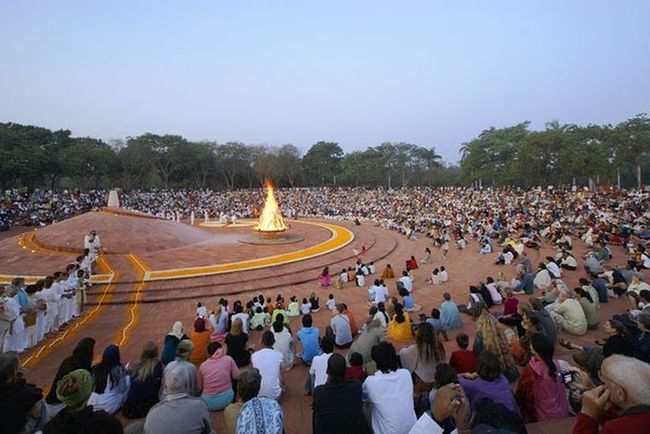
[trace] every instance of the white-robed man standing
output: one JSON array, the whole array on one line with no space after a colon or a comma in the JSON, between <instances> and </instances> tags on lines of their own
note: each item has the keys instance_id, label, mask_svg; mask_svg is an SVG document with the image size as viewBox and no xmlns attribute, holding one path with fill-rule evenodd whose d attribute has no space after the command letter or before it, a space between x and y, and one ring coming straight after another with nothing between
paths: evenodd
<instances>
[{"instance_id":1,"label":"white-robed man standing","mask_svg":"<svg viewBox=\"0 0 650 434\"><path fill-rule=\"evenodd\" d=\"M99 253L101 249L101 243L100 239L95 230L91 230L84 238L84 249L88 249L90 258L93 264L96 262Z\"/></svg>"}]
</instances>

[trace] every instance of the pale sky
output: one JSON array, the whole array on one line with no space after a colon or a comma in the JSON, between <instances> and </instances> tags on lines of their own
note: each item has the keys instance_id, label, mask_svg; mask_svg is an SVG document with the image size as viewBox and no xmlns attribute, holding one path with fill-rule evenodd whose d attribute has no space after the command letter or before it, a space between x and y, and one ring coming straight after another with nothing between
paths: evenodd
<instances>
[{"instance_id":1,"label":"pale sky","mask_svg":"<svg viewBox=\"0 0 650 434\"><path fill-rule=\"evenodd\" d=\"M0 121L71 129L76 137L123 138L147 132L179 134L193 140L238 141L276 145L292 143L305 150L319 139L339 142L346 152L389 141L404 141L427 147L435 146L447 161L457 162L459 146L490 126L506 126L530 119L535 129L554 119L564 123L617 123L640 112L650 112L650 1L377 1L65 1L0 1L0 39L2 46L0 69Z\"/></svg>"}]
</instances>

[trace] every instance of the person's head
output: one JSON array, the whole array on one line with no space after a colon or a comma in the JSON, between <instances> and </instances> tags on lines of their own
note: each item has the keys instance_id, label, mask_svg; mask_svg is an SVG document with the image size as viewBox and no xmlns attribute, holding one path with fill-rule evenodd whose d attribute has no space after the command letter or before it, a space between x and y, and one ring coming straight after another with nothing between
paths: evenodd
<instances>
[{"instance_id":1,"label":"person's head","mask_svg":"<svg viewBox=\"0 0 650 434\"><path fill-rule=\"evenodd\" d=\"M469 337L467 334L463 333L459 333L456 337L456 341L459 348L465 350L468 348L469 342Z\"/></svg>"},{"instance_id":2,"label":"person's head","mask_svg":"<svg viewBox=\"0 0 650 434\"><path fill-rule=\"evenodd\" d=\"M237 391L243 402L246 402L258 395L261 385L261 375L258 369L254 368L248 368L242 370L238 379L237 386Z\"/></svg>"},{"instance_id":3,"label":"person's head","mask_svg":"<svg viewBox=\"0 0 650 434\"><path fill-rule=\"evenodd\" d=\"M58 399L68 408L74 410L78 410L84 408L93 391L93 380L89 371L82 369L78 369L67 374L58 382L55 393Z\"/></svg>"},{"instance_id":4,"label":"person's head","mask_svg":"<svg viewBox=\"0 0 650 434\"><path fill-rule=\"evenodd\" d=\"M213 341L209 343L207 349L208 354L210 357L214 355L217 351L219 349L222 347L221 343L220 343L217 341Z\"/></svg>"},{"instance_id":5,"label":"person's head","mask_svg":"<svg viewBox=\"0 0 650 434\"><path fill-rule=\"evenodd\" d=\"M275 344L275 340L274 333L269 330L267 330L263 333L262 338L262 345L267 348L271 348Z\"/></svg>"},{"instance_id":6,"label":"person's head","mask_svg":"<svg viewBox=\"0 0 650 434\"><path fill-rule=\"evenodd\" d=\"M164 385L169 395L185 393L192 394L191 389L193 382L191 376L191 372L181 366L176 365L171 367L171 369L165 371Z\"/></svg>"},{"instance_id":7,"label":"person's head","mask_svg":"<svg viewBox=\"0 0 650 434\"><path fill-rule=\"evenodd\" d=\"M384 341L372 347L371 352L371 357L375 362L378 370L384 373L388 373L398 369L398 360L395 348L391 343Z\"/></svg>"},{"instance_id":8,"label":"person's head","mask_svg":"<svg viewBox=\"0 0 650 434\"><path fill-rule=\"evenodd\" d=\"M645 405L650 405L650 388L647 387L650 382L650 364L644 362L638 359L621 355L612 355L604 360L601 367L600 378L610 393L609 401L624 410L634 406Z\"/></svg>"},{"instance_id":9,"label":"person's head","mask_svg":"<svg viewBox=\"0 0 650 434\"><path fill-rule=\"evenodd\" d=\"M555 375L557 372L557 368L553 359L554 353L554 346L547 336L542 333L534 333L530 335L530 341L533 355L544 362L548 368L549 376L555 379Z\"/></svg>"},{"instance_id":10,"label":"person's head","mask_svg":"<svg viewBox=\"0 0 650 434\"><path fill-rule=\"evenodd\" d=\"M192 352L194 348L194 345L192 341L188 339L185 339L180 341L177 347L176 356L176 360L184 361L188 361Z\"/></svg>"},{"instance_id":11,"label":"person's head","mask_svg":"<svg viewBox=\"0 0 650 434\"><path fill-rule=\"evenodd\" d=\"M397 303L394 308L395 312L395 321L399 323L401 323L405 322L406 318L404 312L403 307L401 304Z\"/></svg>"},{"instance_id":12,"label":"person's head","mask_svg":"<svg viewBox=\"0 0 650 434\"><path fill-rule=\"evenodd\" d=\"M637 323L640 330L647 333L650 333L650 313L643 312L638 315L637 319Z\"/></svg>"},{"instance_id":13,"label":"person's head","mask_svg":"<svg viewBox=\"0 0 650 434\"><path fill-rule=\"evenodd\" d=\"M383 312L384 310L385 312L385 304L384 302L380 302L378 303L377 304L377 308L378 310Z\"/></svg>"},{"instance_id":14,"label":"person's head","mask_svg":"<svg viewBox=\"0 0 650 434\"><path fill-rule=\"evenodd\" d=\"M236 318L232 323L230 333L231 335L236 336L241 335L243 331L242 330L242 322L240 318Z\"/></svg>"},{"instance_id":15,"label":"person's head","mask_svg":"<svg viewBox=\"0 0 650 434\"><path fill-rule=\"evenodd\" d=\"M328 296L329 301L330 300L333 300L334 299L334 295L330 293Z\"/></svg>"},{"instance_id":16,"label":"person's head","mask_svg":"<svg viewBox=\"0 0 650 434\"><path fill-rule=\"evenodd\" d=\"M307 298L303 298L302 301L303 304L307 304L308 302Z\"/></svg>"},{"instance_id":17,"label":"person's head","mask_svg":"<svg viewBox=\"0 0 650 434\"><path fill-rule=\"evenodd\" d=\"M486 279L487 284L495 283L494 282L494 278L492 277L487 277L487 281Z\"/></svg>"},{"instance_id":18,"label":"person's head","mask_svg":"<svg viewBox=\"0 0 650 434\"><path fill-rule=\"evenodd\" d=\"M352 366L362 366L363 364L363 357L361 353L357 352L352 352L349 359L351 367Z\"/></svg>"},{"instance_id":19,"label":"person's head","mask_svg":"<svg viewBox=\"0 0 650 434\"><path fill-rule=\"evenodd\" d=\"M0 384L13 383L16 379L18 374L19 360L18 355L14 352L8 352L6 353L0 354Z\"/></svg>"},{"instance_id":20,"label":"person's head","mask_svg":"<svg viewBox=\"0 0 650 434\"><path fill-rule=\"evenodd\" d=\"M435 387L439 388L448 384L453 383L458 383L458 379L457 374L454 368L450 364L446 363L440 363L436 365L434 376Z\"/></svg>"},{"instance_id":21,"label":"person's head","mask_svg":"<svg viewBox=\"0 0 650 434\"><path fill-rule=\"evenodd\" d=\"M302 316L302 325L305 329L306 328L312 327L313 321L313 319L311 315L309 314Z\"/></svg>"},{"instance_id":22,"label":"person's head","mask_svg":"<svg viewBox=\"0 0 650 434\"><path fill-rule=\"evenodd\" d=\"M486 381L494 381L498 379L502 374L502 369L499 363L499 359L497 358L496 354L489 350L484 350L479 356L477 360L477 372L480 378Z\"/></svg>"},{"instance_id":23,"label":"person's head","mask_svg":"<svg viewBox=\"0 0 650 434\"><path fill-rule=\"evenodd\" d=\"M584 277L579 279L579 282L581 286L587 286L591 283Z\"/></svg>"},{"instance_id":24,"label":"person's head","mask_svg":"<svg viewBox=\"0 0 650 434\"><path fill-rule=\"evenodd\" d=\"M605 332L610 336L615 335L624 336L622 337L627 337L629 333L627 328L623 324L623 323L617 320L611 319L604 323L603 327Z\"/></svg>"},{"instance_id":25,"label":"person's head","mask_svg":"<svg viewBox=\"0 0 650 434\"><path fill-rule=\"evenodd\" d=\"M206 320L201 317L197 317L194 323L194 331L198 333L201 333L206 331Z\"/></svg>"},{"instance_id":26,"label":"person's head","mask_svg":"<svg viewBox=\"0 0 650 434\"><path fill-rule=\"evenodd\" d=\"M443 295L443 299L446 301L450 301L451 299L451 295L449 293L445 292Z\"/></svg>"},{"instance_id":27,"label":"person's head","mask_svg":"<svg viewBox=\"0 0 650 434\"><path fill-rule=\"evenodd\" d=\"M585 298L590 301L589 302L593 303L593 300L590 294L582 288L581 287L578 287L574 288L574 294L575 292L577 298Z\"/></svg>"},{"instance_id":28,"label":"person's head","mask_svg":"<svg viewBox=\"0 0 650 434\"><path fill-rule=\"evenodd\" d=\"M402 274L404 277L408 276L408 271L406 270L404 270L403 269Z\"/></svg>"},{"instance_id":29,"label":"person's head","mask_svg":"<svg viewBox=\"0 0 650 434\"><path fill-rule=\"evenodd\" d=\"M440 268L440 272L442 272L446 271L446 270L445 266L441 266Z\"/></svg>"},{"instance_id":30,"label":"person's head","mask_svg":"<svg viewBox=\"0 0 650 434\"><path fill-rule=\"evenodd\" d=\"M279 333L283 331L284 327L284 319L279 317L283 316L282 315L278 315L272 325L273 330L275 333Z\"/></svg>"},{"instance_id":31,"label":"person's head","mask_svg":"<svg viewBox=\"0 0 650 434\"><path fill-rule=\"evenodd\" d=\"M328 376L328 382L329 384L342 382L345 378L346 364L345 358L341 355L337 353L333 353L328 360L326 372Z\"/></svg>"},{"instance_id":32,"label":"person's head","mask_svg":"<svg viewBox=\"0 0 650 434\"><path fill-rule=\"evenodd\" d=\"M141 353L140 359L137 365L136 374L136 378L143 381L150 377L154 372L155 368L159 361L159 353L158 348L154 342L149 341L144 344L143 349Z\"/></svg>"},{"instance_id":33,"label":"person's head","mask_svg":"<svg viewBox=\"0 0 650 434\"><path fill-rule=\"evenodd\" d=\"M327 336L326 336L321 339L320 346L323 352L327 354L331 354L333 352L334 348L334 341L331 337Z\"/></svg>"},{"instance_id":34,"label":"person's head","mask_svg":"<svg viewBox=\"0 0 650 434\"><path fill-rule=\"evenodd\" d=\"M540 311L544 310L544 305L541 299L533 297L531 297L530 299L529 297L529 302L532 307L534 311Z\"/></svg>"},{"instance_id":35,"label":"person's head","mask_svg":"<svg viewBox=\"0 0 650 434\"><path fill-rule=\"evenodd\" d=\"M401 297L405 297L409 295L408 289L407 291L403 286L399 288L399 294Z\"/></svg>"},{"instance_id":36,"label":"person's head","mask_svg":"<svg viewBox=\"0 0 650 434\"><path fill-rule=\"evenodd\" d=\"M433 308L431 312L431 317L435 319L440 319L441 314L439 309L435 308Z\"/></svg>"},{"instance_id":37,"label":"person's head","mask_svg":"<svg viewBox=\"0 0 650 434\"><path fill-rule=\"evenodd\" d=\"M336 304L335 309L338 314L342 314L345 310L345 309L344 305L339 303L340 304Z\"/></svg>"},{"instance_id":38,"label":"person's head","mask_svg":"<svg viewBox=\"0 0 650 434\"><path fill-rule=\"evenodd\" d=\"M73 351L73 356L79 360L83 363L90 366L93 360L94 352L95 339L90 337L86 337L81 339Z\"/></svg>"}]
</instances>

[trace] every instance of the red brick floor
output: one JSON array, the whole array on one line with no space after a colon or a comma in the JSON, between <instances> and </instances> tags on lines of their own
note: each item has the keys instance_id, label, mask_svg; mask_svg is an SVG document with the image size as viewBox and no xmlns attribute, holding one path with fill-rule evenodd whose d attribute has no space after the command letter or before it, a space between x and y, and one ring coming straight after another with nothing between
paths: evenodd
<instances>
[{"instance_id":1,"label":"red brick floor","mask_svg":"<svg viewBox=\"0 0 650 434\"><path fill-rule=\"evenodd\" d=\"M426 265L417 270L414 293L416 301L427 311L441 303L443 292L449 292L457 303L466 303L469 286L503 270L510 279L514 266L495 266L493 255L484 256L478 255L478 245L472 241L469 248L463 251L451 250L446 260L442 260L439 250L434 252L434 262L435 266L445 265L450 274L450 281L444 285L434 287L426 284L425 280L434 265ZM25 371L29 380L46 387L51 380L62 358L69 354L76 343L82 336L93 336L99 341L95 351L100 354L106 344L113 342L130 319L130 303L108 305L97 317L78 330L74 338L64 340L37 363L27 367ZM176 320L182 320L187 330L191 329L197 299L189 299L184 301L161 301L142 305L139 317L127 341L121 348L124 362L135 362L144 343L151 340L161 346L164 337ZM320 287L313 272L306 282L268 290L253 290L250 295L262 294L274 297L281 292L286 298L292 295L307 297L313 291L320 295L323 310L314 314L315 324L323 333L331 314L324 308L328 293L335 294L336 300L346 302L360 324L367 316L366 289L349 285L342 290ZM286 422L286 433L311 433L311 400L303 395L302 386L307 369L297 365L287 375L288 393L282 399ZM423 256L424 248L430 244L428 238L410 241L396 233L382 230L365 224L358 229L381 234L368 253L369 257L390 243L395 243L388 254L376 264L379 275L386 263L391 263L398 274L405 260L414 255L419 259ZM570 419L531 426L531 433L569 433L574 420ZM123 279L134 278L135 271L125 257L110 257L111 265L117 269ZM627 307L624 300L614 300L601 308L600 316L603 320ZM201 289L201 298L211 310L220 296L227 293L217 287L210 298ZM590 346L594 340L603 336L602 331L594 331L581 338L570 338L573 342ZM527 252L534 263L553 251L546 246L543 250ZM564 279L570 287L575 286L582 272L566 272ZM136 284L124 284L114 289L126 292L120 297L131 298ZM464 316L464 332L473 337L476 328L474 322ZM222 414L217 412L213 417L215 431L220 432L224 430ZM625 258L621 248L614 248L614 263L623 263ZM454 350L454 333L450 333L450 342L444 344L448 355ZM570 351L558 347L557 356L570 360ZM191 288L175 290L175 282L167 282L169 291L186 292L195 290ZM251 332L250 342L259 347L259 332ZM247 300L250 296L238 295L226 296L231 303L237 299ZM580 245L575 248L576 258L585 252L584 246ZM290 325L295 332L299 327L299 318L294 318ZM394 281L388 281L389 290L394 293ZM353 265L355 261L351 258L348 265ZM147 289L145 285L144 292L146 299Z\"/></svg>"}]
</instances>

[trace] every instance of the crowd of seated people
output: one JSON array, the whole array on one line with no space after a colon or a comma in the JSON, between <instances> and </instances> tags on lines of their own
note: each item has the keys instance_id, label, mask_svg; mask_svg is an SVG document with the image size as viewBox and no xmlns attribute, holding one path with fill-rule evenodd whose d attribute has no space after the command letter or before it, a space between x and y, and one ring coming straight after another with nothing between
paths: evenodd
<instances>
[{"instance_id":1,"label":"crowd of seated people","mask_svg":"<svg viewBox=\"0 0 650 434\"><path fill-rule=\"evenodd\" d=\"M525 424L575 416L574 434L647 433L650 425L650 292L645 280L648 254L640 232L647 223L646 199L627 198L613 215L611 197L573 193L525 192L511 204L488 192L451 191L439 204L493 202L503 210L497 214L461 206L463 217L443 209L436 221L418 221L416 229L430 235L444 258L450 239L473 239L485 246L501 247L498 270L507 270L471 285L468 305L459 305L445 292L441 306L427 306L428 316L411 311L415 286L413 270L434 261L417 261L412 256L390 289L387 282L397 276L388 266L370 282L367 319L355 318L348 306L332 293L323 304L316 292L307 299L257 296L245 301L224 299L198 304L188 332L179 320L158 343L145 343L140 361L128 368L121 363L119 347L108 346L94 365L94 341L86 337L61 364L48 397L19 374L17 356L12 350L0 356L0 419L7 432L85 432L99 422L120 432L173 433L213 433L210 412L223 411L227 432L283 432L284 420L282 398L286 391L287 371L306 364L305 392L313 404L312 424L314 433L337 432L412 433L441 431L446 433L525 432ZM547 244L557 247L557 255L544 258L535 271L525 249L535 249ZM602 326L608 338L592 346L579 345L570 341ZM592 247L584 258L572 254L575 241L584 237ZM476 332L471 338L464 330L463 311L476 320ZM614 302L616 307L626 304L611 318L604 317L599 306ZM458 349L447 355L442 342L453 330ZM315 315L330 315L325 331L314 327ZM123 427L114 423L116 412L137 420ZM572 351L572 360L557 358L558 344ZM627 256L617 259L608 243L621 244ZM551 200L559 200L570 215L558 213ZM579 286L569 288L566 276L580 277ZM414 189L415 204L429 203L418 190ZM253 330L261 334L260 342L249 342ZM359 269L353 267L355 284ZM504 275L511 268L513 279Z\"/></svg>"}]
</instances>

